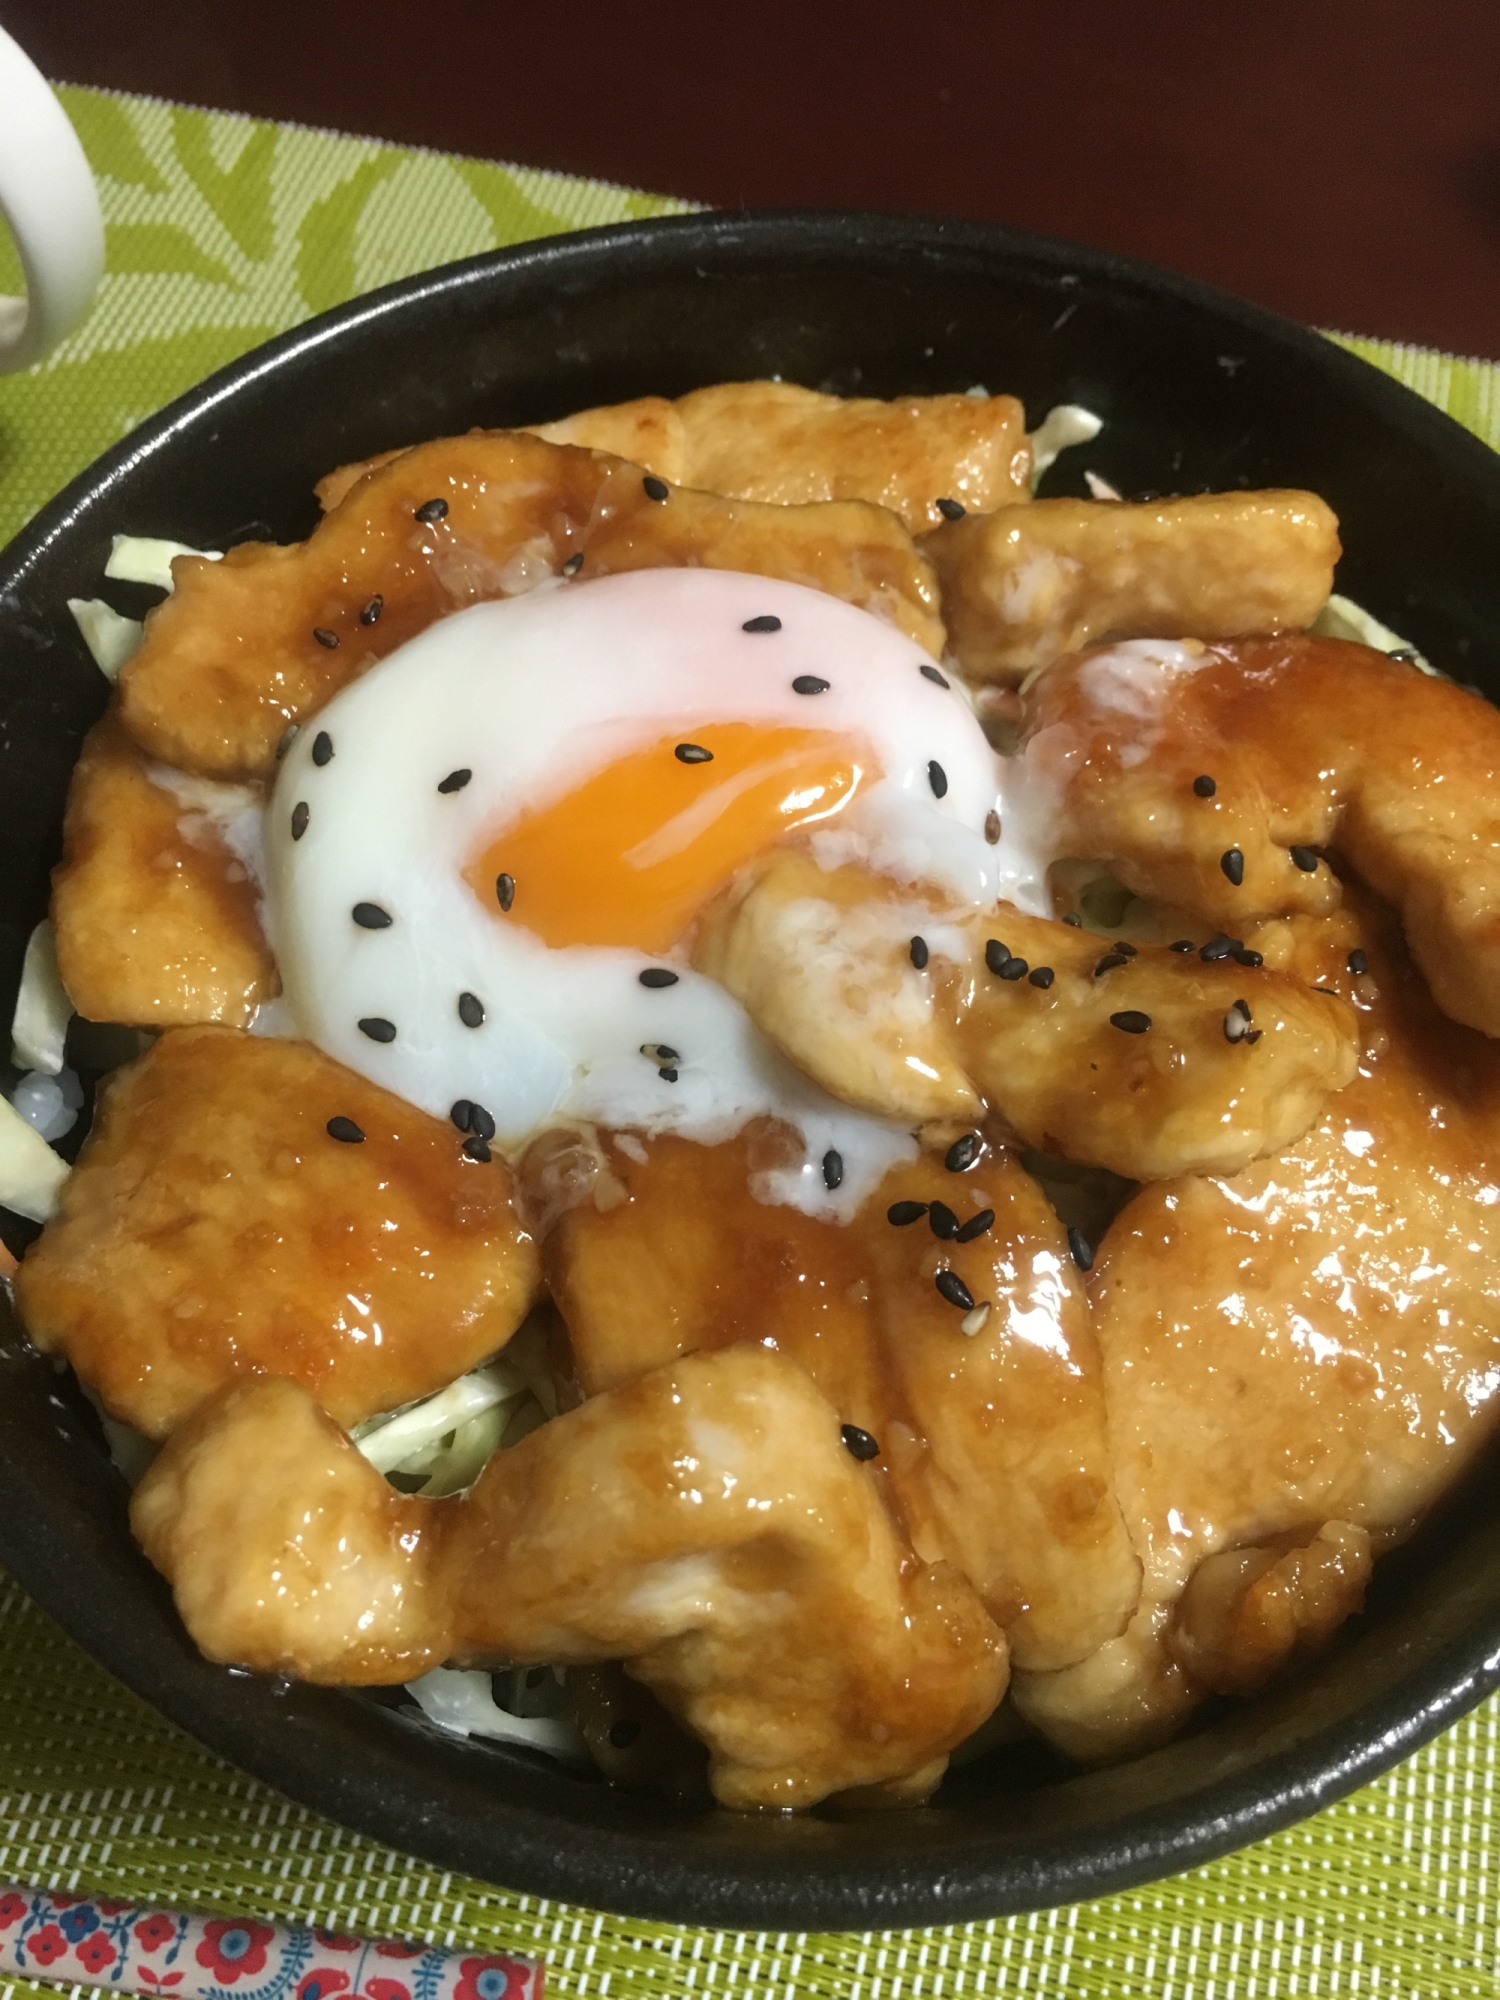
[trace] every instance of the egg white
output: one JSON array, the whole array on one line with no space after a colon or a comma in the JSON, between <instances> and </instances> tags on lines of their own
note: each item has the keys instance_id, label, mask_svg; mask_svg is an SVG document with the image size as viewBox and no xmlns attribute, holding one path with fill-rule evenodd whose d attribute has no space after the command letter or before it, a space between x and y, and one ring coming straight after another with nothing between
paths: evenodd
<instances>
[{"instance_id":1,"label":"egg white","mask_svg":"<svg viewBox=\"0 0 1500 2000\"><path fill-rule=\"evenodd\" d=\"M461 1098L483 1104L510 1152L546 1126L572 1120L717 1144L760 1115L778 1116L803 1134L805 1161L766 1178L757 1193L831 1216L848 1216L892 1164L916 1151L909 1130L838 1104L771 1049L738 1003L674 952L658 959L628 948L577 945L556 949L475 895L462 873L508 820L566 795L611 762L671 735L722 722L824 729L868 742L882 771L817 837L825 866L855 858L909 881L931 881L966 903L1009 897L1042 908L1039 868L1014 841L986 842L985 817L1000 804L997 760L962 695L922 674L928 656L891 625L815 589L736 573L676 568L563 584L469 608L437 623L338 694L293 741L265 811L267 919L285 990L277 1022L401 1097L441 1117ZM350 913L365 901L390 913L389 929L361 929ZM821 1163L830 1148L843 1157L843 1185L827 1190ZM374 1042L357 1025L370 1016L395 1023L395 1040ZM648 990L638 977L650 965L670 965L676 984ZM483 1002L482 1026L464 1026L457 1001L466 992ZM793 691L793 679L813 673L831 684L814 697ZM441 794L438 782L460 768L474 773L461 790ZM746 633L747 620L777 615L779 632ZM641 1053L661 1043L679 1052L670 1066ZM321 732L334 753L320 766L312 753ZM930 765L947 775L946 793L935 797ZM297 807L306 806L305 832L292 838Z\"/></svg>"}]
</instances>

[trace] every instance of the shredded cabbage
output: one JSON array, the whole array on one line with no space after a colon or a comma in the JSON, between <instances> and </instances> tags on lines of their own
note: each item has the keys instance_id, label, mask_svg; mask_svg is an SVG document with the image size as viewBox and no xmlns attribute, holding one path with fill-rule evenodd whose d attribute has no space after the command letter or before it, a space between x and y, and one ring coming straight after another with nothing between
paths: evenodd
<instances>
[{"instance_id":1,"label":"shredded cabbage","mask_svg":"<svg viewBox=\"0 0 1500 2000\"><path fill-rule=\"evenodd\" d=\"M523 1744L558 1758L585 1763L590 1762L582 1734L570 1715L571 1699L555 1670L547 1668L517 1669L493 1676L485 1672L439 1668L406 1685L426 1716L440 1727L463 1736L474 1735ZM501 1707L494 1697L500 1693L511 1706Z\"/></svg>"},{"instance_id":2,"label":"shredded cabbage","mask_svg":"<svg viewBox=\"0 0 1500 2000\"><path fill-rule=\"evenodd\" d=\"M27 945L12 1024L13 1059L18 1068L54 1075L63 1068L66 1035L74 1010L61 981L56 952L55 934L50 920L42 920L32 932Z\"/></svg>"},{"instance_id":3,"label":"shredded cabbage","mask_svg":"<svg viewBox=\"0 0 1500 2000\"><path fill-rule=\"evenodd\" d=\"M178 555L199 556L212 561L222 560L222 552L197 549L169 539L116 535L104 571L106 578L149 585L171 592L173 585L171 562Z\"/></svg>"},{"instance_id":4,"label":"shredded cabbage","mask_svg":"<svg viewBox=\"0 0 1500 2000\"><path fill-rule=\"evenodd\" d=\"M124 616L102 599L68 598L67 605L94 660L107 680L114 681L121 667L139 647L144 633L143 622Z\"/></svg>"},{"instance_id":5,"label":"shredded cabbage","mask_svg":"<svg viewBox=\"0 0 1500 2000\"><path fill-rule=\"evenodd\" d=\"M1064 404L1052 408L1031 435L1033 462L1032 481L1033 489L1063 450L1077 444L1092 441L1103 429L1103 420L1082 405Z\"/></svg>"},{"instance_id":6,"label":"shredded cabbage","mask_svg":"<svg viewBox=\"0 0 1500 2000\"><path fill-rule=\"evenodd\" d=\"M469 1485L500 1442L512 1409L529 1394L525 1380L501 1358L454 1381L442 1390L395 1413L374 1418L357 1428L353 1435L361 1453L385 1475L395 1474L404 1488L431 1496L457 1491Z\"/></svg>"},{"instance_id":7,"label":"shredded cabbage","mask_svg":"<svg viewBox=\"0 0 1500 2000\"><path fill-rule=\"evenodd\" d=\"M1410 657L1411 662L1424 672L1435 675L1437 671L1415 648L1351 599L1333 594L1310 629L1313 634L1357 642L1389 654L1398 652Z\"/></svg>"},{"instance_id":8,"label":"shredded cabbage","mask_svg":"<svg viewBox=\"0 0 1500 2000\"><path fill-rule=\"evenodd\" d=\"M55 1213L62 1187L71 1169L10 1102L0 1097L0 1205L31 1220L45 1223Z\"/></svg>"}]
</instances>

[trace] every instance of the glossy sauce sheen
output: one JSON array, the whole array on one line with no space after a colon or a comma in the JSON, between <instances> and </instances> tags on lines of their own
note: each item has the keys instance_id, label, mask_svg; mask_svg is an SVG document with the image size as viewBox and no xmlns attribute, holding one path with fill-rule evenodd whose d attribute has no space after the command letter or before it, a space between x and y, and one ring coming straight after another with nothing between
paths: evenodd
<instances>
[{"instance_id":1,"label":"glossy sauce sheen","mask_svg":"<svg viewBox=\"0 0 1500 2000\"><path fill-rule=\"evenodd\" d=\"M1036 1184L1003 1152L958 1175L930 1156L892 1173L846 1228L753 1200L748 1187L789 1138L766 1127L711 1150L663 1137L637 1162L638 1141L609 1147L594 1183L584 1175L544 1243L548 1281L568 1324L581 1387L591 1397L685 1353L755 1340L798 1361L846 1421L872 1434L881 1449L870 1465L924 1560L954 1560L975 1583L1021 1664L1056 1666L1079 1657L1121 1628L1135 1601L1138 1574L1113 1499L1095 1350L1079 1279L1060 1226ZM904 1228L889 1223L887 1209L897 1200L946 1203L962 1223L990 1208L994 1225L966 1244L936 1237L926 1216ZM541 1141L525 1176L550 1207L566 1172L560 1135ZM972 1335L933 1281L940 1270L957 1273L989 1315Z\"/></svg>"},{"instance_id":2,"label":"glossy sauce sheen","mask_svg":"<svg viewBox=\"0 0 1500 2000\"><path fill-rule=\"evenodd\" d=\"M536 1297L539 1276L536 1249L515 1218L506 1168L465 1158L452 1122L432 1119L301 1044L204 1027L173 1030L111 1081L81 1160L65 1187L60 1214L25 1258L16 1279L17 1302L35 1344L66 1356L119 1418L159 1438L223 1382L247 1370L271 1370L307 1385L346 1426L437 1390L502 1346ZM326 1128L331 1118L351 1119L363 1143L339 1143Z\"/></svg>"}]
</instances>

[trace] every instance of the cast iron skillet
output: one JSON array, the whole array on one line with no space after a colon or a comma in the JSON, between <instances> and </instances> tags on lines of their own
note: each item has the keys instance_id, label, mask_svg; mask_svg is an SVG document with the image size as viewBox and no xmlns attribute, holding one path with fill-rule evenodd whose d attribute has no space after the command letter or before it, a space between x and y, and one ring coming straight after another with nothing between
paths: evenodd
<instances>
[{"instance_id":1,"label":"cast iron skillet","mask_svg":"<svg viewBox=\"0 0 1500 2000\"><path fill-rule=\"evenodd\" d=\"M111 533L130 530L218 548L246 535L300 538L314 525L313 482L338 462L465 427L538 421L592 403L758 375L877 395L987 387L1021 394L1033 419L1062 399L1092 405L1109 426L1081 458L1127 492L1305 485L1327 496L1343 522L1342 587L1461 679L1494 693L1500 680L1500 459L1415 397L1313 334L1184 280L1094 251L955 222L775 213L694 218L616 227L481 257L362 298L260 349L179 400L75 481L0 557L0 1013L7 1020L26 935L44 911L69 769L106 692L63 607L69 595L96 595ZM33 1355L8 1320L0 1330L0 1557L38 1601L119 1678L232 1762L339 1821L443 1865L525 1890L659 1918L774 1929L897 1926L996 1914L1096 1896L1205 1860L1293 1821L1383 1771L1500 1683L1500 1475L1486 1462L1425 1535L1379 1567L1369 1606L1334 1651L1247 1706L1223 1707L1175 1745L1113 1771L1079 1776L1037 1749L994 1754L952 1775L927 1809L860 1817L754 1818L628 1796L521 1751L461 1744L371 1698L238 1676L200 1660L127 1532L124 1488L73 1380ZM1084 490L1065 459L1048 490Z\"/></svg>"}]
</instances>

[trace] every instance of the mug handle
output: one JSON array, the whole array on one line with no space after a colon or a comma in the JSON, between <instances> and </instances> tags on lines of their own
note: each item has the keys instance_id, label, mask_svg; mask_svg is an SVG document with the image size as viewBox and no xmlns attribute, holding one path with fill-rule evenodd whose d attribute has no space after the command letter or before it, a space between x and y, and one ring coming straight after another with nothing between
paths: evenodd
<instances>
[{"instance_id":1,"label":"mug handle","mask_svg":"<svg viewBox=\"0 0 1500 2000\"><path fill-rule=\"evenodd\" d=\"M17 371L40 359L84 316L98 286L104 267L104 226L92 174L78 137L46 81L13 39L0 28L0 211L10 226L25 276L27 295L23 298L0 296L0 373Z\"/></svg>"}]
</instances>

